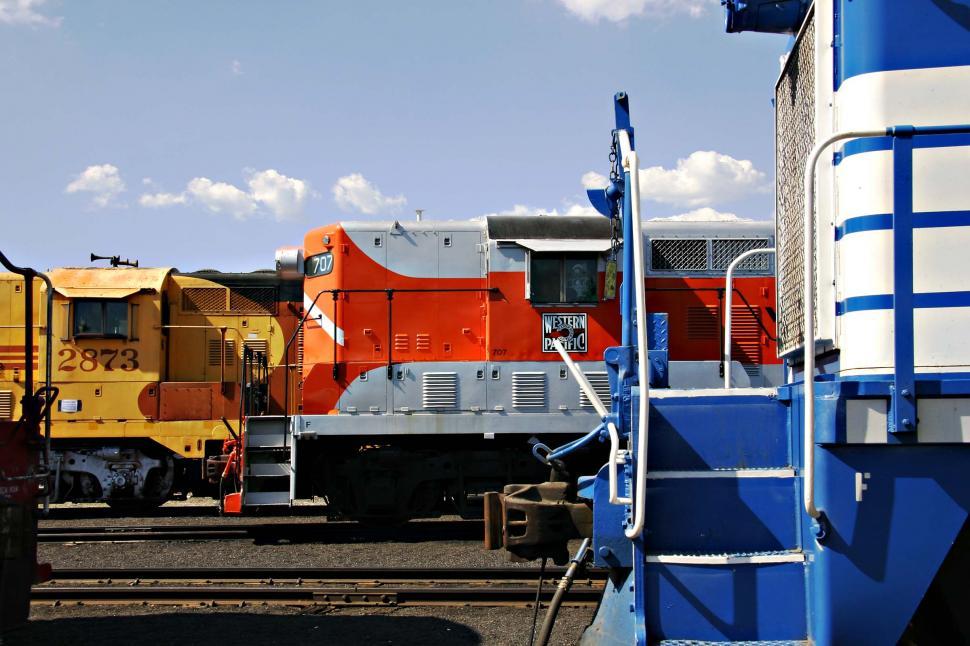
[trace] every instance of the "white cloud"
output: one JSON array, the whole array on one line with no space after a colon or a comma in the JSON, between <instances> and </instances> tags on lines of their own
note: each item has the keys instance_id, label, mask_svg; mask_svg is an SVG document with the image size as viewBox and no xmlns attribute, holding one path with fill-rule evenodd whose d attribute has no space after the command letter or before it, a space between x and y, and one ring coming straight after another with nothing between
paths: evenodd
<instances>
[{"instance_id":1,"label":"white cloud","mask_svg":"<svg viewBox=\"0 0 970 646\"><path fill-rule=\"evenodd\" d=\"M62 17L50 17L36 10L45 4L47 0L0 0L0 24L40 26L58 27L62 21Z\"/></svg>"},{"instance_id":2,"label":"white cloud","mask_svg":"<svg viewBox=\"0 0 970 646\"><path fill-rule=\"evenodd\" d=\"M142 194L139 198L139 205L148 208L159 208L192 203L200 204L217 213L228 213L239 219L245 219L259 212L262 206L278 220L295 219L302 215L306 202L314 193L306 181L288 177L272 168L261 171L246 170L248 191L226 182L217 182L205 177L197 177L191 180L182 193L159 192ZM150 180L144 184L154 186Z\"/></svg>"},{"instance_id":3,"label":"white cloud","mask_svg":"<svg viewBox=\"0 0 970 646\"><path fill-rule=\"evenodd\" d=\"M126 189L125 185L120 176L119 169L112 164L90 165L67 185L65 189L67 193L76 193L80 192L91 193L93 206L104 208L114 203L116 197Z\"/></svg>"},{"instance_id":4,"label":"white cloud","mask_svg":"<svg viewBox=\"0 0 970 646\"><path fill-rule=\"evenodd\" d=\"M484 214L479 217L504 216L548 216L552 217L559 216L599 216L600 214L591 206L574 203L569 203L564 205L561 211L555 208L551 209L539 208L518 204L509 209L498 212Z\"/></svg>"},{"instance_id":5,"label":"white cloud","mask_svg":"<svg viewBox=\"0 0 970 646\"><path fill-rule=\"evenodd\" d=\"M676 168L668 169L658 165L640 170L641 195L645 198L664 203L680 206L697 207L735 200L768 190L765 173L757 170L749 160L738 160L730 156L711 151L696 151L684 159L678 159Z\"/></svg>"},{"instance_id":6,"label":"white cloud","mask_svg":"<svg viewBox=\"0 0 970 646\"><path fill-rule=\"evenodd\" d=\"M139 204L144 207L151 208L157 208L187 203L187 197L185 193L177 194L161 192L152 194L144 194L139 197Z\"/></svg>"},{"instance_id":7,"label":"white cloud","mask_svg":"<svg viewBox=\"0 0 970 646\"><path fill-rule=\"evenodd\" d=\"M228 213L239 219L244 219L255 213L257 206L251 195L231 184L220 182L216 182L204 177L198 177L191 180L187 186L187 193L194 200L216 213Z\"/></svg>"},{"instance_id":8,"label":"white cloud","mask_svg":"<svg viewBox=\"0 0 970 646\"><path fill-rule=\"evenodd\" d=\"M266 206L274 215L277 220L293 219L298 217L302 214L305 203L311 192L309 186L305 181L288 177L271 168L263 171L252 173L247 181L252 199Z\"/></svg>"},{"instance_id":9,"label":"white cloud","mask_svg":"<svg viewBox=\"0 0 970 646\"><path fill-rule=\"evenodd\" d=\"M718 5L718 0L558 0L562 5L570 12L582 19L591 22L597 22L602 19L614 22L623 22L630 18L646 15L660 15L676 13L685 13L692 17L702 16L707 9Z\"/></svg>"},{"instance_id":10,"label":"white cloud","mask_svg":"<svg viewBox=\"0 0 970 646\"><path fill-rule=\"evenodd\" d=\"M238 76L243 75L243 71L241 62L237 59L234 59L231 63L231 71L233 75Z\"/></svg>"},{"instance_id":11,"label":"white cloud","mask_svg":"<svg viewBox=\"0 0 970 646\"><path fill-rule=\"evenodd\" d=\"M748 222L753 220L746 218L741 218L733 213L720 212L710 207L703 207L688 212L672 216L655 218L651 218L650 221L676 221L699 222L710 222L714 221L729 222Z\"/></svg>"},{"instance_id":12,"label":"white cloud","mask_svg":"<svg viewBox=\"0 0 970 646\"><path fill-rule=\"evenodd\" d=\"M391 213L399 212L407 202L406 198L402 195L391 197L383 195L376 185L372 183L359 173L353 173L339 178L332 188L334 200L341 209L348 211L355 211L367 215L376 215L382 212Z\"/></svg>"},{"instance_id":13,"label":"white cloud","mask_svg":"<svg viewBox=\"0 0 970 646\"><path fill-rule=\"evenodd\" d=\"M605 176L594 171L591 171L584 174L581 179L583 187L588 190L593 189L601 189L609 187L609 179Z\"/></svg>"}]
</instances>

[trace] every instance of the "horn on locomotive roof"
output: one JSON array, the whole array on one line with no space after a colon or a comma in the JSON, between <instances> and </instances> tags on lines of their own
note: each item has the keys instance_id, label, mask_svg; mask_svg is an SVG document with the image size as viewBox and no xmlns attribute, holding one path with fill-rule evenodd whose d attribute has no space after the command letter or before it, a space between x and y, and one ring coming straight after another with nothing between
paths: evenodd
<instances>
[{"instance_id":1,"label":"horn on locomotive roof","mask_svg":"<svg viewBox=\"0 0 970 646\"><path fill-rule=\"evenodd\" d=\"M91 253L90 256L90 261L94 262L98 260L108 260L110 265L113 267L125 266L129 267L138 268L139 265L138 260L122 259L119 255L107 256L102 256Z\"/></svg>"}]
</instances>

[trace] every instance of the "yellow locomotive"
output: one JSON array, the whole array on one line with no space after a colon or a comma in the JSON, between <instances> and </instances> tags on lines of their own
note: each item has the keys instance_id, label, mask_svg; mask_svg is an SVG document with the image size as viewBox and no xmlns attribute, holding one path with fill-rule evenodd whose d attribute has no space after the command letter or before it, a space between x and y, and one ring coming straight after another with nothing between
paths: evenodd
<instances>
[{"instance_id":1,"label":"yellow locomotive","mask_svg":"<svg viewBox=\"0 0 970 646\"><path fill-rule=\"evenodd\" d=\"M281 279L273 272L233 274L210 271L183 273L167 268L112 268L55 269L48 273L55 291L51 353L54 383L61 391L53 413L51 466L55 474L51 492L53 501L103 501L122 508L158 505L179 493L207 491L206 458L218 466L225 439L242 415L244 399L257 397L261 413L282 408L283 391L269 386L268 373L277 367L286 342L298 323L303 296L300 282ZM0 273L0 420L17 419L23 390L23 304L17 296L25 288L20 276ZM42 371L46 350L42 334L37 333L36 362ZM249 366L261 366L258 385ZM34 298L37 310L42 310L45 298ZM34 320L45 320L42 311L36 311Z\"/></svg>"}]
</instances>

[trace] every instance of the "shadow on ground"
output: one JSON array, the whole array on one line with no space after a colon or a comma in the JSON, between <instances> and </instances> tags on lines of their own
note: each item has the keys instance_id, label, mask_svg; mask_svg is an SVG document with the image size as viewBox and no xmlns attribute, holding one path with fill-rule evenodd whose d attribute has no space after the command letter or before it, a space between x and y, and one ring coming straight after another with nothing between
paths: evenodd
<instances>
[{"instance_id":1,"label":"shadow on ground","mask_svg":"<svg viewBox=\"0 0 970 646\"><path fill-rule=\"evenodd\" d=\"M207 646L253 646L265 644L317 644L362 646L366 644L425 645L477 645L483 643L480 635L469 627L456 622L431 616L408 616L389 614L328 614L261 614L223 611L207 612L169 612L165 613L92 617L88 616L33 619L28 626L4 635L0 642L4 646L47 644L69 644L73 646L115 644L168 644L182 646L189 644L203 644Z\"/></svg>"}]
</instances>

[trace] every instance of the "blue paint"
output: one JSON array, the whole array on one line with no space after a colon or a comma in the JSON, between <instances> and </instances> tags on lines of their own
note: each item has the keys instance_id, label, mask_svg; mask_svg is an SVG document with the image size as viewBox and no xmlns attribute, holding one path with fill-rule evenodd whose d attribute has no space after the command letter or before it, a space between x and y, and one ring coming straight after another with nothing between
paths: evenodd
<instances>
[{"instance_id":1,"label":"blue paint","mask_svg":"<svg viewBox=\"0 0 970 646\"><path fill-rule=\"evenodd\" d=\"M970 64L970 6L964 0L886 0L878 4L854 0L840 0L835 4L841 23L841 45L837 61L839 85L858 75L876 72L946 67Z\"/></svg>"},{"instance_id":2,"label":"blue paint","mask_svg":"<svg viewBox=\"0 0 970 646\"><path fill-rule=\"evenodd\" d=\"M754 32L784 34L794 34L802 23L810 4L808 0L722 0L726 13L725 29L727 33Z\"/></svg>"},{"instance_id":3,"label":"blue paint","mask_svg":"<svg viewBox=\"0 0 970 646\"><path fill-rule=\"evenodd\" d=\"M933 134L926 126L917 131L924 134L914 137L914 148L921 149L927 149L970 146L970 134L962 132L954 132L946 134ZM836 166L849 157L860 154L875 152L883 152L892 150L892 136L856 138L849 141L843 146L836 160Z\"/></svg>"},{"instance_id":4,"label":"blue paint","mask_svg":"<svg viewBox=\"0 0 970 646\"><path fill-rule=\"evenodd\" d=\"M914 383L915 359L913 274L914 270L912 217L913 213L913 144L911 132L900 131L894 139L893 160L893 212L894 332L893 336L894 352L894 390L891 409L892 424L889 430L894 433L915 432L918 424Z\"/></svg>"},{"instance_id":5,"label":"blue paint","mask_svg":"<svg viewBox=\"0 0 970 646\"><path fill-rule=\"evenodd\" d=\"M912 229L918 229L970 226L970 211L940 211L938 212L920 212L912 214ZM850 234L868 231L889 230L893 228L892 214L875 214L852 217L845 220L842 225L835 227L835 240L839 241Z\"/></svg>"},{"instance_id":6,"label":"blue paint","mask_svg":"<svg viewBox=\"0 0 970 646\"><path fill-rule=\"evenodd\" d=\"M916 309L951 308L970 307L970 291L955 291L953 292L938 292L918 293L912 294L912 307ZM893 294L888 294L850 297L836 303L836 315L839 316L855 312L877 310L887 310L893 308Z\"/></svg>"}]
</instances>

